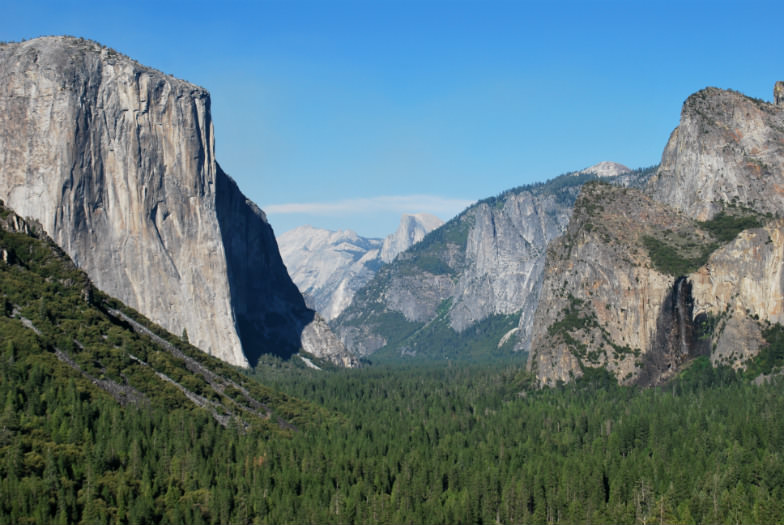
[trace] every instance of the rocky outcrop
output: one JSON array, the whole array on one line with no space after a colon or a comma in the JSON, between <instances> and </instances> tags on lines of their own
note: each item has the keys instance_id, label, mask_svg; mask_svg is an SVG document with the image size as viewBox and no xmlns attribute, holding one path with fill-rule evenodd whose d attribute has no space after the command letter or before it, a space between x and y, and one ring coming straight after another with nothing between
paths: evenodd
<instances>
[{"instance_id":1,"label":"rocky outcrop","mask_svg":"<svg viewBox=\"0 0 784 525\"><path fill-rule=\"evenodd\" d=\"M566 234L550 246L540 300L534 320L532 354L528 365L543 386L580 377L586 368L604 367L621 382L650 386L668 380L694 357L711 354L712 361L738 366L758 352L763 342L759 322L780 322L782 303L781 258L784 254L779 222L747 230L721 246L722 236L716 232L716 223L700 223L638 191L591 183L583 188ZM739 218L734 224L743 225Z\"/></svg>"},{"instance_id":2,"label":"rocky outcrop","mask_svg":"<svg viewBox=\"0 0 784 525\"><path fill-rule=\"evenodd\" d=\"M640 374L642 354L654 346L661 307L673 284L672 277L652 267L642 240L652 230L667 225L690 231L693 222L683 216L673 225L672 210L656 203L638 191L606 185L590 184L584 187L565 235L553 243L549 250L540 300L534 317L531 350L528 368L535 371L541 385L552 385L560 381L567 382L581 375L583 366L605 367L625 382L632 382Z\"/></svg>"},{"instance_id":3,"label":"rocky outcrop","mask_svg":"<svg viewBox=\"0 0 784 525\"><path fill-rule=\"evenodd\" d=\"M610 161L603 161L578 172L578 174L595 174L598 178L615 177L626 174L631 173L632 170L622 164Z\"/></svg>"},{"instance_id":4,"label":"rocky outcrop","mask_svg":"<svg viewBox=\"0 0 784 525\"><path fill-rule=\"evenodd\" d=\"M529 369L534 371L541 385L553 385L560 381L567 382L581 376L586 368L604 367L621 382L650 386L668 380L696 356L710 355L713 363L740 367L765 344L760 327L782 322L784 237L784 221L773 221L761 228L749 228L723 244L714 223L699 223L635 190L593 184L584 186L566 234L551 245L539 305L536 311Z\"/></svg>"},{"instance_id":5,"label":"rocky outcrop","mask_svg":"<svg viewBox=\"0 0 784 525\"><path fill-rule=\"evenodd\" d=\"M670 205L696 219L705 220L712 218L728 203L748 207L760 212L778 215L784 207L784 109L780 106L753 99L736 92L707 88L689 97L684 104L679 125L672 134L664 151L659 171L649 182L648 191L655 199Z\"/></svg>"},{"instance_id":6,"label":"rocky outcrop","mask_svg":"<svg viewBox=\"0 0 784 525\"><path fill-rule=\"evenodd\" d=\"M21 215L35 218L98 287L118 298L176 334L185 333L194 345L231 363L247 367L262 351L297 352L314 319L282 266L273 234L262 212L243 196L233 181L221 171L214 157L214 139L209 94L203 89L141 65L93 42L69 37L48 37L0 47L0 196ZM334 341L310 350L321 356L342 356L343 349Z\"/></svg>"},{"instance_id":7,"label":"rocky outcrop","mask_svg":"<svg viewBox=\"0 0 784 525\"><path fill-rule=\"evenodd\" d=\"M738 368L749 358L755 355L765 343L761 335L760 324L784 324L784 221L776 220L769 223L762 228L751 229L740 233L736 239L713 253L705 266L690 276L694 284L694 299L695 315L706 315L716 324L711 339L714 350L711 356L713 364L727 364Z\"/></svg>"},{"instance_id":8,"label":"rocky outcrop","mask_svg":"<svg viewBox=\"0 0 784 525\"><path fill-rule=\"evenodd\" d=\"M566 235L554 243L549 250L541 296L535 317L530 369L534 370L541 386L578 378L587 367L605 367L621 382L655 385L672 377L697 356L710 354L712 363L741 367L765 345L764 328L784 321L784 221L772 218L781 213L784 132L780 108L733 92L709 88L689 97L685 104L680 125L671 136L658 171L645 188L650 197L636 191L592 184L584 186Z\"/></svg>"}]
</instances>

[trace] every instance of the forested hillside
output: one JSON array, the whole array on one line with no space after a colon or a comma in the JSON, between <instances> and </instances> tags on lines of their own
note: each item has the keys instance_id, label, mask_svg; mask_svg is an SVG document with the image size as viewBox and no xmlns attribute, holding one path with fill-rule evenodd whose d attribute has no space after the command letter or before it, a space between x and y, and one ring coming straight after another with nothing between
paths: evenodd
<instances>
[{"instance_id":1,"label":"forested hillside","mask_svg":"<svg viewBox=\"0 0 784 525\"><path fill-rule=\"evenodd\" d=\"M618 386L608 373L590 370L575 385L536 391L533 378L525 373L523 356L482 366L384 367L328 372L295 367L293 362L265 356L252 378L194 349L95 290L54 245L19 218L3 210L0 237L0 289L3 295L3 314L0 318L0 523L566 523L694 523L739 522L772 523L784 520L784 442L782 382L776 374L784 361L784 332L777 326L766 337L772 343L741 373L699 359L673 382L661 388L643 390Z\"/></svg>"},{"instance_id":2,"label":"forested hillside","mask_svg":"<svg viewBox=\"0 0 784 525\"><path fill-rule=\"evenodd\" d=\"M104 296L36 224L25 221L0 205L0 391L0 484L0 523L20 523L149 521L194 522L200 505L204 505L227 473L217 472L217 465L239 460L235 447L239 435L254 436L240 456L249 461L264 454L256 449L266 439L280 438L299 428L317 425L327 417L324 411L264 387L231 366L186 344L187 333L175 338L114 299Z\"/></svg>"}]
</instances>

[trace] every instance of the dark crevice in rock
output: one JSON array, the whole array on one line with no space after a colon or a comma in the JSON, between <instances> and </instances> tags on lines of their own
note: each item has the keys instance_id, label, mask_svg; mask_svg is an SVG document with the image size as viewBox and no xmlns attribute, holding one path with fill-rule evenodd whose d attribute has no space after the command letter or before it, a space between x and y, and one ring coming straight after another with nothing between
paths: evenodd
<instances>
[{"instance_id":1,"label":"dark crevice in rock","mask_svg":"<svg viewBox=\"0 0 784 525\"><path fill-rule=\"evenodd\" d=\"M637 382L640 386L651 386L659 384L674 376L684 363L701 355L707 355L710 351L710 338L704 335L701 328L704 324L702 319L693 317L694 301L692 294L692 284L684 275L677 278L661 307L657 321L656 332L651 350L646 353L642 369Z\"/></svg>"}]
</instances>

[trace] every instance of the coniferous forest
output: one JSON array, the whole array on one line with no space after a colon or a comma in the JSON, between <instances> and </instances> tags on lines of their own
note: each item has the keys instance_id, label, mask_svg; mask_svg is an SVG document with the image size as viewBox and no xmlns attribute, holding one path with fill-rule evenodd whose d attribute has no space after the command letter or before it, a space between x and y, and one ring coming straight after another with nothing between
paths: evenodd
<instances>
[{"instance_id":1,"label":"coniferous forest","mask_svg":"<svg viewBox=\"0 0 784 525\"><path fill-rule=\"evenodd\" d=\"M2 382L2 482L1 521L9 523L184 523L719 523L776 523L784 519L783 404L780 382L755 386L729 370L716 371L698 361L684 377L665 388L640 391L615 385L600 373L558 390L529 391L518 364L416 369L376 369L319 373L281 368L273 384L325 408L330 416L278 430L219 425L204 409L126 406L91 391L81 378L53 374L39 354L5 348Z\"/></svg>"},{"instance_id":2,"label":"coniferous forest","mask_svg":"<svg viewBox=\"0 0 784 525\"><path fill-rule=\"evenodd\" d=\"M772 523L784 521L784 400L781 379L774 372L784 363L784 329L775 325L764 334L770 343L743 372L713 367L701 357L666 386L650 389L619 386L608 373L589 369L576 383L539 391L525 370L525 356L468 364L374 366L356 370L311 370L298 361L264 357L254 372L242 372L202 353L99 292L43 234L16 232L0 228L2 309L0 333L0 523ZM19 223L6 210L0 210L1 221Z\"/></svg>"}]
</instances>

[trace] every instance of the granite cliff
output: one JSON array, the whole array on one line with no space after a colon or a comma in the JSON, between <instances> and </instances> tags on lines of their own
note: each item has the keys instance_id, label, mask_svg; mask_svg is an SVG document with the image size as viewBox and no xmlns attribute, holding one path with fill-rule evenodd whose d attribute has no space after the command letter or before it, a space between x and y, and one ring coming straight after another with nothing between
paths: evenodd
<instances>
[{"instance_id":1,"label":"granite cliff","mask_svg":"<svg viewBox=\"0 0 784 525\"><path fill-rule=\"evenodd\" d=\"M348 366L354 361L318 316L308 309L282 264L271 228L262 212L246 198L215 161L209 94L205 90L142 65L96 43L71 37L48 37L0 46L0 196L20 215L34 218L99 288L116 297L174 333L185 334L194 345L234 365L249 366L265 351L288 355L301 349Z\"/></svg>"},{"instance_id":2,"label":"granite cliff","mask_svg":"<svg viewBox=\"0 0 784 525\"><path fill-rule=\"evenodd\" d=\"M643 192L597 184L584 186L566 234L549 249L541 298L535 316L530 366L543 386L571 380L583 374L586 368L605 367L621 382L651 385L666 381L699 355L709 355L713 363L741 367L765 345L764 330L782 321L784 247L780 214L784 132L782 108L732 92L709 88L689 97L684 105L680 124L669 139L660 167Z\"/></svg>"},{"instance_id":3,"label":"granite cliff","mask_svg":"<svg viewBox=\"0 0 784 525\"><path fill-rule=\"evenodd\" d=\"M707 88L688 97L683 106L679 125L672 133L663 153L660 168L649 184L648 191L653 198L667 204L699 220L710 219L730 203L751 208L763 213L779 213L784 207L784 113L781 106L754 99L733 91Z\"/></svg>"}]
</instances>

